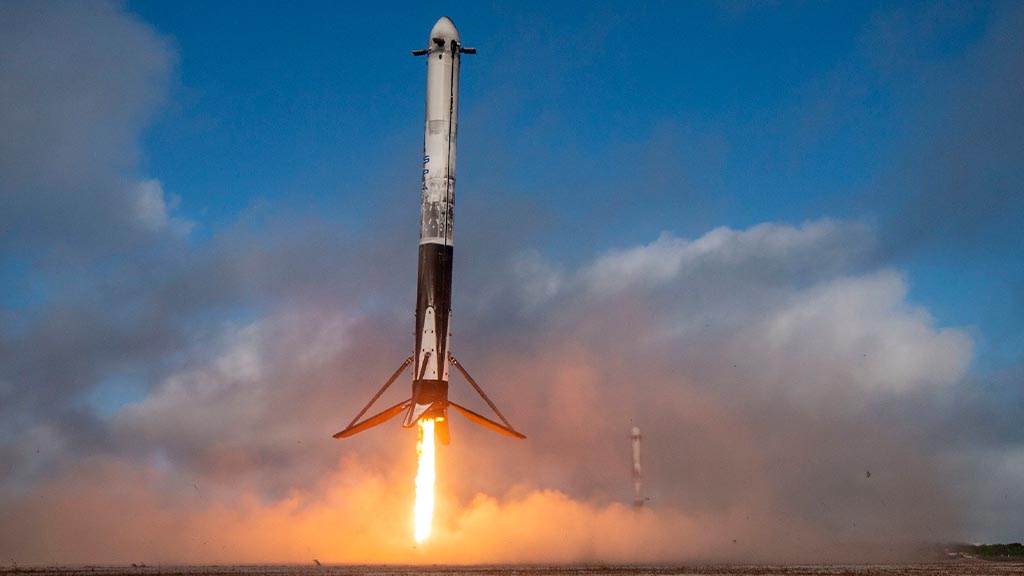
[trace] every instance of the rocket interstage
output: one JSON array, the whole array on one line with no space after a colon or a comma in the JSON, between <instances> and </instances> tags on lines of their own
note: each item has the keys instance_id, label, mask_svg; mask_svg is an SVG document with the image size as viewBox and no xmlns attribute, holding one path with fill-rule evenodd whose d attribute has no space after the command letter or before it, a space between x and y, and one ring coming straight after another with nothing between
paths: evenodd
<instances>
[{"instance_id":1,"label":"rocket interstage","mask_svg":"<svg viewBox=\"0 0 1024 576\"><path fill-rule=\"evenodd\" d=\"M426 420L434 420L436 437L445 445L450 441L447 410L450 406L475 423L509 436L522 439L524 435L516 431L461 364L452 356L451 347L454 203L456 176L456 144L458 129L459 74L462 54L476 54L475 49L462 46L459 33L450 18L442 17L434 25L428 38L427 48L413 51L414 56L426 56L427 69L422 170L420 193L421 208L418 263L414 352L393 374L346 428L333 437L344 438L385 422L404 412L403 427L411 428ZM498 418L500 423L453 402L448 398L450 367L454 367L484 400ZM365 419L359 420L411 364L413 377L411 397Z\"/></svg>"}]
</instances>

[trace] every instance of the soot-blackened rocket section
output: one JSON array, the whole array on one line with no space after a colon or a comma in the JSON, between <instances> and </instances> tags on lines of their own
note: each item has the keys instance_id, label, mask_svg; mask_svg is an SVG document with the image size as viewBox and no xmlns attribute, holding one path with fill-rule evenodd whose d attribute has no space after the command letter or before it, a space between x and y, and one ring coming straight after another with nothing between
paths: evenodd
<instances>
[{"instance_id":1,"label":"soot-blackened rocket section","mask_svg":"<svg viewBox=\"0 0 1024 576\"><path fill-rule=\"evenodd\" d=\"M449 441L447 408L451 406L475 423L516 438L526 438L513 428L464 368L451 354L451 316L453 261L453 238L459 73L461 55L476 53L475 49L463 47L456 27L449 18L443 17L436 22L429 35L427 48L413 51L414 55L427 57L427 77L422 174L420 191L421 207L414 352L389 379L346 429L334 435L336 439L347 437L384 422L404 412L403 427L414 427L421 418L435 419L438 438L445 444ZM481 396L500 419L501 424L448 400L449 365L454 366ZM364 420L359 420L411 363L413 368L412 397Z\"/></svg>"}]
</instances>

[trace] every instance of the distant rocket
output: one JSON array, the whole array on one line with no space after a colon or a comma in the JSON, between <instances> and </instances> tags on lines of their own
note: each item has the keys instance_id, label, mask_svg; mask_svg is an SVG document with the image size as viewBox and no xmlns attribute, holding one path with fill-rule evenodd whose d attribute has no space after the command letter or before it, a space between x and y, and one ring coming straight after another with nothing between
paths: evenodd
<instances>
[{"instance_id":1,"label":"distant rocket","mask_svg":"<svg viewBox=\"0 0 1024 576\"><path fill-rule=\"evenodd\" d=\"M426 49L414 50L413 55L427 57L426 107L421 190L421 211L414 354L405 361L349 425L333 437L345 438L382 423L404 412L403 427L414 427L420 419L435 419L437 437L444 444L449 444L447 409L450 405L473 422L507 435L521 439L526 437L514 429L459 362L451 354L451 319L456 146L458 109L459 68L462 54L476 54L476 49L464 47L454 23L447 17L441 17L430 32ZM481 396L502 422L497 422L448 400L449 365L454 366ZM413 367L412 394L410 398L364 420L359 420L411 363Z\"/></svg>"},{"instance_id":2,"label":"distant rocket","mask_svg":"<svg viewBox=\"0 0 1024 576\"><path fill-rule=\"evenodd\" d=\"M641 455L641 440L642 438L639 427L634 426L631 431L632 458L633 462L632 476L634 492L634 507L638 508L642 508L644 504L644 500L641 489L642 478Z\"/></svg>"}]
</instances>

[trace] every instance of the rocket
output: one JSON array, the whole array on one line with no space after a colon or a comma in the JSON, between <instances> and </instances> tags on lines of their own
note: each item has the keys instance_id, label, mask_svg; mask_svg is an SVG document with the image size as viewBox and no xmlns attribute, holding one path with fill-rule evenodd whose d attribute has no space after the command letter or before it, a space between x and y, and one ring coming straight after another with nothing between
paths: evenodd
<instances>
[{"instance_id":1,"label":"rocket","mask_svg":"<svg viewBox=\"0 0 1024 576\"><path fill-rule=\"evenodd\" d=\"M641 454L640 452L642 436L638 427L634 426L631 431L631 439L633 467L632 474L634 493L634 508L642 508L645 500L642 495L641 489L642 477Z\"/></svg>"},{"instance_id":2,"label":"rocket","mask_svg":"<svg viewBox=\"0 0 1024 576\"><path fill-rule=\"evenodd\" d=\"M475 48L464 47L454 23L447 17L442 17L434 25L428 38L427 48L412 51L414 56L425 56L427 61L426 103L421 188L421 210L416 304L414 353L399 367L345 429L335 434L333 438L345 438L385 422L404 413L403 427L412 428L422 419L434 419L437 438L444 444L449 444L448 407L452 408L475 423L520 440L526 437L516 431L466 370L451 354L451 320L456 147L458 108L459 71L462 54L476 54ZM450 366L455 368L484 400L499 419L501 424L448 399ZM365 419L359 420L411 364L413 372L411 397Z\"/></svg>"}]
</instances>

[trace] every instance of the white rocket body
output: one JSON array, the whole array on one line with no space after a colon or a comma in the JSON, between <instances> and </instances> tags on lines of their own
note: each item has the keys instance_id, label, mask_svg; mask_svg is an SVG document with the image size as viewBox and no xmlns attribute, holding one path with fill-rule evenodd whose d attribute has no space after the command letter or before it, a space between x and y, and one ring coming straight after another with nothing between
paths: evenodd
<instances>
[{"instance_id":1,"label":"white rocket body","mask_svg":"<svg viewBox=\"0 0 1024 576\"><path fill-rule=\"evenodd\" d=\"M460 38L457 30L450 19L443 17L437 21L430 34L430 47L427 54L427 67L423 162L420 244L435 244L451 246L453 241L453 210L454 202L460 54Z\"/></svg>"}]
</instances>

